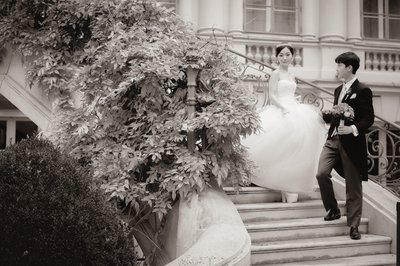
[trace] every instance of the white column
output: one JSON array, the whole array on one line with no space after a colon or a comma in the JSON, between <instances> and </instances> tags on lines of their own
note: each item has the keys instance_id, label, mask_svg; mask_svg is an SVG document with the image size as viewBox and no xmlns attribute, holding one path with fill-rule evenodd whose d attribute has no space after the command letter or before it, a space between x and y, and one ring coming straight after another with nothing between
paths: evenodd
<instances>
[{"instance_id":1,"label":"white column","mask_svg":"<svg viewBox=\"0 0 400 266\"><path fill-rule=\"evenodd\" d=\"M7 120L6 129L6 140L7 138L6 146L11 146L9 145L15 144L16 138L16 123L15 119L9 119Z\"/></svg>"},{"instance_id":2,"label":"white column","mask_svg":"<svg viewBox=\"0 0 400 266\"><path fill-rule=\"evenodd\" d=\"M352 42L357 42L361 40L361 7L360 5L361 1L348 0L347 3L347 41Z\"/></svg>"},{"instance_id":3,"label":"white column","mask_svg":"<svg viewBox=\"0 0 400 266\"><path fill-rule=\"evenodd\" d=\"M334 0L336 1L328 0L320 0L320 15L319 19L320 29L320 41L337 41L344 42L346 34L346 25L347 21L346 10L347 4L346 6L345 0ZM359 1L357 0L350 0L353 1Z\"/></svg>"},{"instance_id":4,"label":"white column","mask_svg":"<svg viewBox=\"0 0 400 266\"><path fill-rule=\"evenodd\" d=\"M178 5L178 10L177 10L180 17L180 18L186 22L191 23L193 23L193 9L194 3L193 5L193 0L179 0Z\"/></svg>"},{"instance_id":5,"label":"white column","mask_svg":"<svg viewBox=\"0 0 400 266\"><path fill-rule=\"evenodd\" d=\"M301 24L302 31L301 35L306 39L315 39L317 36L319 22L318 24L319 17L318 19L319 9L319 1L317 0L302 0L301 2L302 14L301 13L302 19L301 21L302 25Z\"/></svg>"},{"instance_id":6,"label":"white column","mask_svg":"<svg viewBox=\"0 0 400 266\"><path fill-rule=\"evenodd\" d=\"M234 34L239 34L243 32L243 19L244 5L243 0L230 0L228 6L229 4L229 32L227 33Z\"/></svg>"},{"instance_id":7,"label":"white column","mask_svg":"<svg viewBox=\"0 0 400 266\"><path fill-rule=\"evenodd\" d=\"M213 33L213 29L216 34L220 33L224 33L224 24L225 12L226 8L224 4L227 3L223 0L200 0L199 3L199 12L198 19L199 23L198 28L198 33Z\"/></svg>"}]
</instances>

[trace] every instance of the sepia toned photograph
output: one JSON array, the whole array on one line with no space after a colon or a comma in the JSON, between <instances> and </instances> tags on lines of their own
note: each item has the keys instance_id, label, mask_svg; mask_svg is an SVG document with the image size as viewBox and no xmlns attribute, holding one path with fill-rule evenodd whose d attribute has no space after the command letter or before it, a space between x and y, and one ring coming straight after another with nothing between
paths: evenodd
<instances>
[{"instance_id":1,"label":"sepia toned photograph","mask_svg":"<svg viewBox=\"0 0 400 266\"><path fill-rule=\"evenodd\" d=\"M399 266L400 216L400 0L0 0L0 266L11 266L309 266Z\"/></svg>"}]
</instances>

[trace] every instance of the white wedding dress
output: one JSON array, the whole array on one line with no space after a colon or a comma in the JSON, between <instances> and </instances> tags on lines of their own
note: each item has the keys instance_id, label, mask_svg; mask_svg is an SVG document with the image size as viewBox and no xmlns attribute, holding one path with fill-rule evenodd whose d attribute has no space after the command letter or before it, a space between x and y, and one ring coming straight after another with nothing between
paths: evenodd
<instances>
[{"instance_id":1,"label":"white wedding dress","mask_svg":"<svg viewBox=\"0 0 400 266\"><path fill-rule=\"evenodd\" d=\"M301 104L295 99L296 82L287 80L279 80L278 84L277 95L278 100L290 111L284 115L281 109L273 105L266 106L261 110L260 114L262 129L260 133L252 135L242 140L243 145L247 147L251 159L256 163L255 176L251 181L256 185L276 190L291 192L307 192L312 191L316 178L316 173L320 154L326 138L327 131L324 123L317 108L313 106L305 104Z\"/></svg>"}]
</instances>

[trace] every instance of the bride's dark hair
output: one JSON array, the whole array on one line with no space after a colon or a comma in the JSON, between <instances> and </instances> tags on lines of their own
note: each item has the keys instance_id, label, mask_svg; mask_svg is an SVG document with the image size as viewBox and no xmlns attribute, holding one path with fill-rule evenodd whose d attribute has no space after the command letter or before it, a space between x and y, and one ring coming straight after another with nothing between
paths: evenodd
<instances>
[{"instance_id":1,"label":"bride's dark hair","mask_svg":"<svg viewBox=\"0 0 400 266\"><path fill-rule=\"evenodd\" d=\"M276 47L276 56L278 56L278 55L284 48L288 48L293 56L294 54L294 49L291 44L287 43L281 43L283 44L278 44Z\"/></svg>"}]
</instances>

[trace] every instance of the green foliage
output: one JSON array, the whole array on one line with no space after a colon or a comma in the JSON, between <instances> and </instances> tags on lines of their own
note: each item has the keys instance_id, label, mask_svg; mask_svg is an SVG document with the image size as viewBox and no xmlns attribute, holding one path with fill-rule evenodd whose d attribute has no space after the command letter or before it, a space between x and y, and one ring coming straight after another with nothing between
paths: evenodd
<instances>
[{"instance_id":1,"label":"green foliage","mask_svg":"<svg viewBox=\"0 0 400 266\"><path fill-rule=\"evenodd\" d=\"M126 235L118 219L115 209L110 206L102 191L91 184L90 174L75 161L57 151L49 141L34 139L27 139L0 152L0 265L125 265L135 265L136 259L132 241Z\"/></svg>"},{"instance_id":2,"label":"green foliage","mask_svg":"<svg viewBox=\"0 0 400 266\"><path fill-rule=\"evenodd\" d=\"M245 149L240 143L240 138L255 131L260 124L250 94L240 80L240 64L221 46L211 41L200 40L176 15L150 1L128 0L103 0L89 1L67 0L5 0L9 7L0 21L0 35L5 42L17 47L24 55L36 59L28 61L28 81L41 86L49 95L58 97L56 114L50 138L57 145L84 163L93 166L95 178L110 197L137 214L149 208L162 218L178 195L185 197L202 190L214 181L221 185L226 181L236 186L248 179L252 167L245 154ZM187 67L199 68L196 109L197 113L194 118L189 117L186 106L187 81L186 72ZM187 147L187 131L195 131L196 151L189 151ZM81 100L79 104L74 104L72 95L78 95Z\"/></svg>"}]
</instances>

